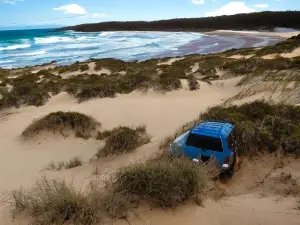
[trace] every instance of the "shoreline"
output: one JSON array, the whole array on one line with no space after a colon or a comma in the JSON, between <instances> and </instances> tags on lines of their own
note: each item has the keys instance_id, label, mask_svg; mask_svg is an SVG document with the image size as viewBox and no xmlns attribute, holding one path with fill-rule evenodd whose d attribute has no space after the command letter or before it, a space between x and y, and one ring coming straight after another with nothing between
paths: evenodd
<instances>
[{"instance_id":1,"label":"shoreline","mask_svg":"<svg viewBox=\"0 0 300 225\"><path fill-rule=\"evenodd\" d=\"M202 33L209 35L232 35L236 34L243 35L262 36L271 37L275 37L282 38L283 40L291 37L300 34L300 31L286 32L281 32L263 31L249 30L241 31L243 30L238 31L232 30L213 30L215 31L210 31L204 32Z\"/></svg>"},{"instance_id":2,"label":"shoreline","mask_svg":"<svg viewBox=\"0 0 300 225\"><path fill-rule=\"evenodd\" d=\"M261 35L257 36L246 34L247 35L235 34L219 34L209 35L205 34L205 36L199 40L191 42L181 46L175 51L167 51L161 54L156 55L159 58L164 57L168 57L168 55L172 55L171 57L185 56L193 54L212 54L222 52L230 49L234 49L251 48L268 46L273 45L283 40L282 38L274 37L267 37ZM209 36L209 38L206 37Z\"/></svg>"},{"instance_id":3,"label":"shoreline","mask_svg":"<svg viewBox=\"0 0 300 225\"><path fill-rule=\"evenodd\" d=\"M216 31L212 32L206 32L200 33L204 36L201 39L190 42L180 46L176 49L159 52L152 57L138 60L139 61L145 61L153 59L160 59L174 57L179 57L186 56L194 54L212 54L222 52L231 49L235 49L261 47L275 44L285 39L285 38L274 35L265 35L265 33L259 32L255 32L249 33L242 31ZM30 67L34 67L46 65L53 65L55 60L55 66L62 66L71 65L75 63L61 64L54 59L52 59L45 63L32 65L28 65L23 67L0 67L2 69L22 69ZM90 57L89 59L82 61L78 61L82 63L88 62L94 57ZM287 32L289 33L283 33L287 36L290 36L296 32ZM126 60L120 59L125 62L136 61L134 60ZM95 58L98 59L104 59L102 58Z\"/></svg>"}]
</instances>

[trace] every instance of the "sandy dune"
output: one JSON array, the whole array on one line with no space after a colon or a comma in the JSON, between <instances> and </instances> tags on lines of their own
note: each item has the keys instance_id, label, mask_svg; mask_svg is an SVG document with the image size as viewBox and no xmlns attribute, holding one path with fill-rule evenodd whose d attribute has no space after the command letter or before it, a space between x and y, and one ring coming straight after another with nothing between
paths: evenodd
<instances>
[{"instance_id":1,"label":"sandy dune","mask_svg":"<svg viewBox=\"0 0 300 225\"><path fill-rule=\"evenodd\" d=\"M256 31L242 31L224 30L216 30L218 31L206 32L208 34L243 34L248 35L246 34L261 36L278 37L285 38L289 38L296 35L300 34L300 32L299 31L285 32L274 32Z\"/></svg>"},{"instance_id":2,"label":"sandy dune","mask_svg":"<svg viewBox=\"0 0 300 225\"><path fill-rule=\"evenodd\" d=\"M228 97L232 96L235 92L234 84L236 80L231 81L232 89L229 91L222 87L205 83L201 83L201 89L194 92L183 90L167 93L163 95L151 91L146 94L138 92L134 92L128 95L120 95L115 98L96 99L80 104L66 93L62 93L52 98L45 106L39 107L26 107L19 109L12 110L13 114L1 120L0 141L5 148L1 148L1 154L6 156L0 158L0 176L3 182L0 188L0 192L6 191L23 186L28 187L39 177L44 173L39 172L51 161L56 161L67 160L74 156L82 156L86 162L95 154L101 143L94 140L90 140L86 141L81 139L69 138L65 139L54 136L42 136L30 141L25 141L20 138L21 132L35 119L54 111L75 111L84 113L92 116L102 123L103 129L111 129L119 125L136 126L142 124L146 124L153 143L157 143L166 136L173 133L177 128L188 121L197 117L201 111L204 111L208 106L220 104ZM89 173L81 175L88 177ZM18 177L18 179L11 179L11 177ZM55 175L60 173L49 173Z\"/></svg>"},{"instance_id":3,"label":"sandy dune","mask_svg":"<svg viewBox=\"0 0 300 225\"><path fill-rule=\"evenodd\" d=\"M300 214L294 207L294 202L292 198L284 199L278 203L276 202L276 198L260 198L256 195L243 195L229 198L217 203L210 200L206 201L203 207L197 207L193 205L188 205L174 211L168 211L156 210L142 212L139 219L133 219L129 224L140 225L144 225L149 224L153 225L168 224L180 225L185 224L194 225L198 224L213 225L220 225L227 224L238 225L242 224L247 225L255 225L262 224L267 225L282 224L297 225L299 224ZM128 221L119 221L113 224L119 225L128 224Z\"/></svg>"}]
</instances>

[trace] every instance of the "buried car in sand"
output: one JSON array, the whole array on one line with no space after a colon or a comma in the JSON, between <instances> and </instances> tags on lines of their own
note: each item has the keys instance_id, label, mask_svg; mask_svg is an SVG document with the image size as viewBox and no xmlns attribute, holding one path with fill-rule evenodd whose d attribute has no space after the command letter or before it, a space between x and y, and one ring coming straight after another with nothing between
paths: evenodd
<instances>
[{"instance_id":1,"label":"buried car in sand","mask_svg":"<svg viewBox=\"0 0 300 225\"><path fill-rule=\"evenodd\" d=\"M227 171L231 170L234 166L236 159L235 127L233 124L224 122L207 121L199 124L190 130L176 138L170 145L170 154L175 155L182 154L187 157L198 163L204 163L212 159L216 161L217 167L222 171Z\"/></svg>"}]
</instances>

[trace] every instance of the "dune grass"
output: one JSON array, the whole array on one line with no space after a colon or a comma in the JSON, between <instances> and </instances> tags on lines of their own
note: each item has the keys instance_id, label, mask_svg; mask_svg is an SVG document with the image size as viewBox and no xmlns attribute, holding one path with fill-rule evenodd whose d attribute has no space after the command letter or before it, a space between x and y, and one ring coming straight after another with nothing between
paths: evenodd
<instances>
[{"instance_id":1,"label":"dune grass","mask_svg":"<svg viewBox=\"0 0 300 225\"><path fill-rule=\"evenodd\" d=\"M83 159L82 161L81 157L73 157L67 162L63 162L63 161L56 163L53 161L50 162L45 168L45 170L58 171L62 170L63 169L69 169L84 165L83 164Z\"/></svg>"},{"instance_id":2,"label":"dune grass","mask_svg":"<svg viewBox=\"0 0 300 225\"><path fill-rule=\"evenodd\" d=\"M91 137L96 130L101 124L93 118L77 112L67 112L57 111L59 112L54 112L47 115L41 118L36 120L25 129L21 135L25 138L31 138L37 135L42 131L58 132L63 135L63 131L69 130L73 131L76 137L87 138Z\"/></svg>"},{"instance_id":3,"label":"dune grass","mask_svg":"<svg viewBox=\"0 0 300 225\"><path fill-rule=\"evenodd\" d=\"M205 184L205 179L199 166L186 159L180 158L168 159L170 158L162 158L162 159L150 161L144 164L138 164L121 169L117 172L115 180L112 185L115 192L125 193L131 195L139 197L141 200L145 200L158 207L173 207L182 202L204 192Z\"/></svg>"},{"instance_id":4,"label":"dune grass","mask_svg":"<svg viewBox=\"0 0 300 225\"><path fill-rule=\"evenodd\" d=\"M128 211L138 207L142 201L157 207L175 207L186 200L195 198L204 195L206 184L206 178L201 167L188 160L181 158L172 159L166 158L162 158L157 161L149 161L143 164L139 163L119 170L112 180L109 180L107 186L103 189L96 183L92 182L85 192L78 191L71 185L64 181L41 179L30 189L26 191L22 190L11 192L10 205L12 216L16 216L22 213L32 216L32 225L44 225L83 224L90 225L99 223L103 217L116 218L126 218Z\"/></svg>"},{"instance_id":5,"label":"dune grass","mask_svg":"<svg viewBox=\"0 0 300 225\"><path fill-rule=\"evenodd\" d=\"M273 46L267 46L261 49L257 50L256 55L260 56L277 53L278 54L288 52L290 52L299 47L300 47L300 35L299 35L292 37L282 42L280 42L276 44Z\"/></svg>"},{"instance_id":6,"label":"dune grass","mask_svg":"<svg viewBox=\"0 0 300 225\"><path fill-rule=\"evenodd\" d=\"M98 151L97 156L98 157L112 155L120 154L130 152L143 145L149 142L151 138L147 135L145 126L140 126L136 128L122 127L122 126L109 131L104 131L103 133L99 133L98 135L98 139L105 139L106 142L104 147Z\"/></svg>"},{"instance_id":7,"label":"dune grass","mask_svg":"<svg viewBox=\"0 0 300 225\"><path fill-rule=\"evenodd\" d=\"M65 222L70 222L76 224L96 224L99 220L98 210L96 208L96 202L91 200L88 195L75 190L73 186L68 184L64 181L48 180L45 178L36 183L33 188L28 191L19 190L12 193L11 206L12 215L16 215L22 212L25 212L33 218L32 225L50 225L54 224L59 225L65 224Z\"/></svg>"},{"instance_id":8,"label":"dune grass","mask_svg":"<svg viewBox=\"0 0 300 225\"><path fill-rule=\"evenodd\" d=\"M189 75L188 77L188 81L189 89L192 91L199 89L199 87L200 87L198 82L196 78L192 75Z\"/></svg>"},{"instance_id":9,"label":"dune grass","mask_svg":"<svg viewBox=\"0 0 300 225\"><path fill-rule=\"evenodd\" d=\"M83 162L81 158L79 157L75 157L71 159L66 163L65 164L65 169L69 169L74 168L80 166L84 165L83 164Z\"/></svg>"}]
</instances>

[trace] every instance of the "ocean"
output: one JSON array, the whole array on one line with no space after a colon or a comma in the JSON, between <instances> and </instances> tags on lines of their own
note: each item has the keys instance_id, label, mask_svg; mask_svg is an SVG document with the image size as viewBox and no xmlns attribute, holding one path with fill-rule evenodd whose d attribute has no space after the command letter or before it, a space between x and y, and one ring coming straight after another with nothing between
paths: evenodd
<instances>
[{"instance_id":1,"label":"ocean","mask_svg":"<svg viewBox=\"0 0 300 225\"><path fill-rule=\"evenodd\" d=\"M202 35L197 33L176 33L154 32L107 32L85 33L69 31L63 32L53 32L53 30L46 29L44 30L26 30L0 31L0 67L8 68L21 67L42 64L55 60L59 64L70 64L79 61L84 61L90 58L116 58L124 60L141 60L148 59L165 51L175 50L180 46L195 40L201 39Z\"/></svg>"},{"instance_id":2,"label":"ocean","mask_svg":"<svg viewBox=\"0 0 300 225\"><path fill-rule=\"evenodd\" d=\"M215 52L239 46L235 46L226 42L224 48L216 47L221 44L218 38L208 36L200 33L186 32L104 32L86 33L69 31L59 32L55 32L50 29L44 29L40 30L24 30L0 31L0 67L5 68L13 68L44 64L55 60L60 65L65 65L73 63L77 61L85 61L91 58L115 58L127 61L132 60L145 60L155 57L178 56L195 53L206 53Z\"/></svg>"}]
</instances>

